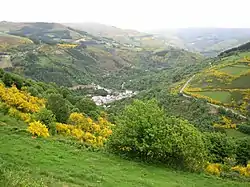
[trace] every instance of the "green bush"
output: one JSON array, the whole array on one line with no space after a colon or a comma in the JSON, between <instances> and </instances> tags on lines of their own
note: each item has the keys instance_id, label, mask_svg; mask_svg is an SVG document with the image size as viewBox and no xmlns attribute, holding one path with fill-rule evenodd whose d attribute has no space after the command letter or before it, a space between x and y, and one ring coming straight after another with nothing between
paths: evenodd
<instances>
[{"instance_id":1,"label":"green bush","mask_svg":"<svg viewBox=\"0 0 250 187\"><path fill-rule=\"evenodd\" d=\"M80 112L84 113L93 118L97 119L99 113L97 105L96 106L95 102L88 98L82 98L81 100L77 102L75 106L80 110Z\"/></svg>"},{"instance_id":2,"label":"green bush","mask_svg":"<svg viewBox=\"0 0 250 187\"><path fill-rule=\"evenodd\" d=\"M208 149L209 157L210 161L214 163L223 163L226 157L227 158L233 158L236 150L236 143L232 138L227 136L226 134L218 133L204 133L206 141L205 140Z\"/></svg>"},{"instance_id":3,"label":"green bush","mask_svg":"<svg viewBox=\"0 0 250 187\"><path fill-rule=\"evenodd\" d=\"M7 114L9 109L9 107L4 103L0 101L0 112L4 114Z\"/></svg>"},{"instance_id":4,"label":"green bush","mask_svg":"<svg viewBox=\"0 0 250 187\"><path fill-rule=\"evenodd\" d=\"M236 155L236 159L237 163L245 166L247 165L248 161L250 161L250 138L244 138L237 141Z\"/></svg>"},{"instance_id":5,"label":"green bush","mask_svg":"<svg viewBox=\"0 0 250 187\"><path fill-rule=\"evenodd\" d=\"M31 95L37 97L39 94L38 90L34 87L28 87L27 90Z\"/></svg>"},{"instance_id":6,"label":"green bush","mask_svg":"<svg viewBox=\"0 0 250 187\"><path fill-rule=\"evenodd\" d=\"M55 116L57 121L63 123L65 123L67 120L69 116L69 106L67 104L67 100L64 99L62 95L58 94L50 94L47 101L47 109L51 110Z\"/></svg>"},{"instance_id":7,"label":"green bush","mask_svg":"<svg viewBox=\"0 0 250 187\"><path fill-rule=\"evenodd\" d=\"M237 127L239 131L243 133L248 134L250 135L250 125L244 124L240 124L242 125L238 125Z\"/></svg>"},{"instance_id":8,"label":"green bush","mask_svg":"<svg viewBox=\"0 0 250 187\"><path fill-rule=\"evenodd\" d=\"M119 124L115 129L108 143L108 148L113 152L125 154L132 157L138 157L143 160L148 161L156 161L176 166L180 166L187 169L194 170L201 169L206 159L206 151L201 132L200 132L186 121L181 120L177 118L171 117L166 118L163 109L159 108L156 102L152 100L145 102L137 100L131 105L126 107L122 114L118 118L117 124Z\"/></svg>"},{"instance_id":9,"label":"green bush","mask_svg":"<svg viewBox=\"0 0 250 187\"><path fill-rule=\"evenodd\" d=\"M42 108L41 110L33 115L33 117L35 121L39 121L46 125L47 126L52 123L56 121L56 119L52 111L45 108Z\"/></svg>"}]
</instances>

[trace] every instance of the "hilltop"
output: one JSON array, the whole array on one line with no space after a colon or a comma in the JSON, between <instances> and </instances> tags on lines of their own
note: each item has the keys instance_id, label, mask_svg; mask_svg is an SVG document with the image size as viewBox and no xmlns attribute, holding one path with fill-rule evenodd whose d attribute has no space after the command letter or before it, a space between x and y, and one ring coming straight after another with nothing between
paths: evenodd
<instances>
[{"instance_id":1,"label":"hilltop","mask_svg":"<svg viewBox=\"0 0 250 187\"><path fill-rule=\"evenodd\" d=\"M22 23L0 22L0 38L6 38L6 36L13 38L18 38L18 41L8 43L8 45L1 45L0 51L7 53L0 64L0 66L9 71L24 75L37 80L48 82L54 82L61 85L68 86L72 86L80 84L89 84L93 82L100 84L104 83L112 86L108 80L121 71L128 73L151 71L157 71L166 68L172 68L176 66L188 65L198 63L202 60L202 56L198 54L175 48L163 45L159 47L148 48L144 45L139 45L132 43L122 43L111 38L100 36L95 36L88 32L56 23ZM114 86L121 87L122 82L118 85ZM128 82L128 79L123 80Z\"/></svg>"},{"instance_id":2,"label":"hilltop","mask_svg":"<svg viewBox=\"0 0 250 187\"><path fill-rule=\"evenodd\" d=\"M152 34L141 32L135 30L123 29L118 28L114 26L107 25L96 23L68 23L64 24L67 25L73 28L75 28L86 31L91 34L95 36L111 38L120 43L127 44L135 45L136 46L140 46L144 48L150 49L154 48L163 49L167 47L171 46L169 42L162 37L157 36Z\"/></svg>"},{"instance_id":3,"label":"hilltop","mask_svg":"<svg viewBox=\"0 0 250 187\"><path fill-rule=\"evenodd\" d=\"M187 49L191 51L196 51L206 56L216 56L221 52L228 49L245 43L250 40L250 28L181 28L179 29L170 29L154 31L150 32L160 36L164 37L166 41L167 41L175 46Z\"/></svg>"}]
</instances>

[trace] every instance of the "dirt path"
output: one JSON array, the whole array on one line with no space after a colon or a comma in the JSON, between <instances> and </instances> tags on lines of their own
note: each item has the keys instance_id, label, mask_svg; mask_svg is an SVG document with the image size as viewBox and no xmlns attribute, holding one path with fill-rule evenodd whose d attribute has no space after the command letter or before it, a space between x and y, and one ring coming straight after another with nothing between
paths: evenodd
<instances>
[{"instance_id":1,"label":"dirt path","mask_svg":"<svg viewBox=\"0 0 250 187\"><path fill-rule=\"evenodd\" d=\"M247 117L241 114L230 108L229 108L219 105L214 104L207 102L207 104L216 108L222 108L226 110L226 111L230 111L234 114L239 116L240 117L244 119L247 119ZM183 94L181 95L187 98L192 98L196 99L196 98L191 96L184 93L183 93L185 88L187 87L190 82L195 76L194 74L184 85L181 89L180 92L180 94Z\"/></svg>"}]
</instances>

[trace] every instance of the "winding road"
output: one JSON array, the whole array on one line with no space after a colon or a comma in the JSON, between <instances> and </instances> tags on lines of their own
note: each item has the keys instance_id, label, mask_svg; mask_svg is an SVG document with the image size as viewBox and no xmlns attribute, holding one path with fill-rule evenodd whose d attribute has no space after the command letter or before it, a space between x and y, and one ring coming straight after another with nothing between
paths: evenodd
<instances>
[{"instance_id":1,"label":"winding road","mask_svg":"<svg viewBox=\"0 0 250 187\"><path fill-rule=\"evenodd\" d=\"M207 102L207 104L216 108L222 108L226 110L226 111L230 111L234 114L239 116L240 117L244 119L247 119L247 117L241 114L230 108L229 108L219 105L214 104ZM191 96L184 93L184 90L192 80L195 76L194 74L189 80L188 78L188 80L180 90L180 94L185 97L187 98L191 98L198 99L196 98Z\"/></svg>"}]
</instances>

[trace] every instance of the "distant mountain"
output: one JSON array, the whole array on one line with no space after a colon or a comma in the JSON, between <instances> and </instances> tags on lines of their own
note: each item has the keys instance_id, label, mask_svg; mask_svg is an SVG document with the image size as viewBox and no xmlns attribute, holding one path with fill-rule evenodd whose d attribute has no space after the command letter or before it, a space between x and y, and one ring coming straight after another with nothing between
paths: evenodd
<instances>
[{"instance_id":1,"label":"distant mountain","mask_svg":"<svg viewBox=\"0 0 250 187\"><path fill-rule=\"evenodd\" d=\"M215 56L221 52L225 50L242 44L250 40L250 28L185 28L181 29L174 29L170 30L170 29L154 31L149 32L165 38L169 43L171 43L177 47L185 48L186 49L199 52L207 56Z\"/></svg>"},{"instance_id":2,"label":"distant mountain","mask_svg":"<svg viewBox=\"0 0 250 187\"><path fill-rule=\"evenodd\" d=\"M105 84L114 87L117 82L116 77L122 70L124 77L135 72L137 73L137 79L145 71L148 75L152 71L160 71L164 69L174 68L199 63L203 57L196 53L192 53L182 49L174 48L163 43L156 43L161 40L155 39L153 35L148 35L134 31L130 31L114 28L118 32L114 32L113 37L109 37L91 33L77 28L56 23L45 23L41 22L31 23L22 23L0 22L0 41L4 41L0 45L0 52L5 55L0 55L0 67L10 71L30 77L33 79L46 82L54 82L60 85L71 86L79 84L104 83L105 77L113 81L105 81ZM119 42L115 36L120 35L131 43ZM119 80L128 81L131 77L124 78L120 77ZM123 33L130 33L127 35L120 34ZM149 40L144 39L148 36ZM115 73L115 81L113 77Z\"/></svg>"},{"instance_id":3,"label":"distant mountain","mask_svg":"<svg viewBox=\"0 0 250 187\"><path fill-rule=\"evenodd\" d=\"M162 37L161 37L147 33L140 32L135 30L123 29L122 29L112 26L96 23L65 23L65 25L81 30L83 30L93 35L101 37L106 37L111 38L117 41L117 42L129 44L146 48L164 48L170 46L172 46Z\"/></svg>"}]
</instances>

